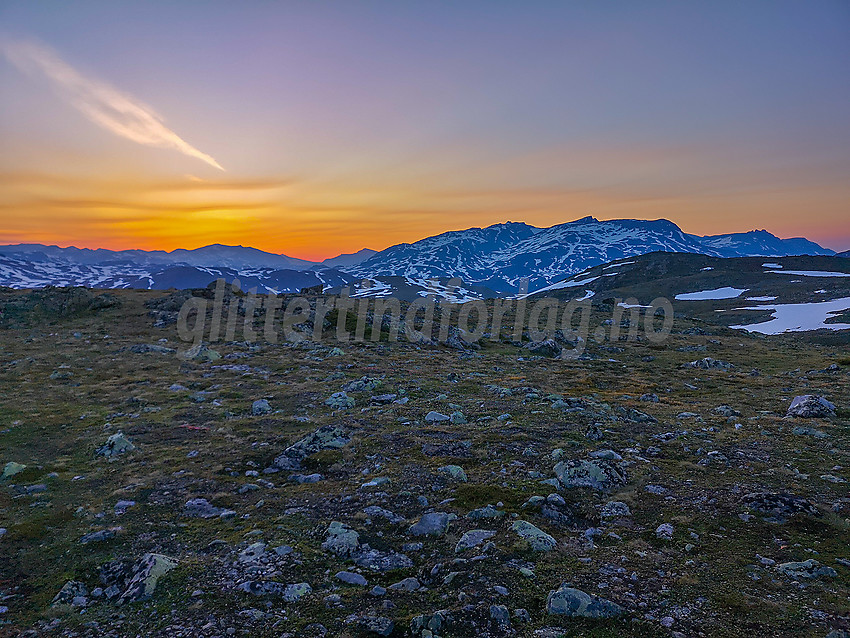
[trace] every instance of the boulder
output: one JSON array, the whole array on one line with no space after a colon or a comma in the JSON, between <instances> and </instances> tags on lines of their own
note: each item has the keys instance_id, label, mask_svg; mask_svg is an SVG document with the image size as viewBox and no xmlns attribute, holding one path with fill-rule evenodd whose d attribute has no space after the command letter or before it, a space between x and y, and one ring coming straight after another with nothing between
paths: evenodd
<instances>
[{"instance_id":1,"label":"boulder","mask_svg":"<svg viewBox=\"0 0 850 638\"><path fill-rule=\"evenodd\" d=\"M601 618L608 618L620 616L624 613L623 608L610 601L587 593L581 590L566 586L562 586L558 589L550 592L546 602L546 610L548 614L572 617Z\"/></svg>"},{"instance_id":2,"label":"boulder","mask_svg":"<svg viewBox=\"0 0 850 638\"><path fill-rule=\"evenodd\" d=\"M448 528L450 520L450 515L442 512L432 512L424 515L413 525L409 529L410 534L417 536L423 536L427 535L440 537L444 535Z\"/></svg>"},{"instance_id":3,"label":"boulder","mask_svg":"<svg viewBox=\"0 0 850 638\"><path fill-rule=\"evenodd\" d=\"M529 522L522 520L516 520L511 527L514 532L529 544L534 551L551 551L557 546L557 542L555 538L541 530Z\"/></svg>"},{"instance_id":4,"label":"boulder","mask_svg":"<svg viewBox=\"0 0 850 638\"><path fill-rule=\"evenodd\" d=\"M822 396L814 395L802 395L794 397L787 411L787 416L803 418L821 418L830 417L835 415L836 406Z\"/></svg>"},{"instance_id":5,"label":"boulder","mask_svg":"<svg viewBox=\"0 0 850 638\"><path fill-rule=\"evenodd\" d=\"M269 403L266 399L261 399L253 402L252 407L252 415L256 416L260 416L272 413L272 409Z\"/></svg>"},{"instance_id":6,"label":"boulder","mask_svg":"<svg viewBox=\"0 0 850 638\"><path fill-rule=\"evenodd\" d=\"M105 444L97 450L97 455L108 457L116 457L129 451L136 449L135 445L120 431L107 438Z\"/></svg>"},{"instance_id":7,"label":"boulder","mask_svg":"<svg viewBox=\"0 0 850 638\"><path fill-rule=\"evenodd\" d=\"M582 487L589 487L596 490L605 490L616 486L626 484L627 476L622 466L616 461L605 459L595 459L593 460L572 460L559 462L554 468L555 475L565 488Z\"/></svg>"}]
</instances>

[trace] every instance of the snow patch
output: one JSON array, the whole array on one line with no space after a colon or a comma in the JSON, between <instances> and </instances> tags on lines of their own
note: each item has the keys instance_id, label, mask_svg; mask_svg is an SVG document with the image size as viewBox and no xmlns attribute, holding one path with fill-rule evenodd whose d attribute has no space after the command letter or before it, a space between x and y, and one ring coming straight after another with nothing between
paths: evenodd
<instances>
[{"instance_id":1,"label":"snow patch","mask_svg":"<svg viewBox=\"0 0 850 638\"><path fill-rule=\"evenodd\" d=\"M838 330L850 329L850 324L838 323L828 324L824 323L830 316L850 309L850 296L825 302L814 302L798 304L780 304L740 308L735 310L773 310L772 318L767 321L756 324L729 326L734 329L743 329L749 332L755 332L771 335L787 332L793 332L823 329Z\"/></svg>"},{"instance_id":2,"label":"snow patch","mask_svg":"<svg viewBox=\"0 0 850 638\"><path fill-rule=\"evenodd\" d=\"M722 288L689 293L683 293L675 296L675 300L716 300L736 298L749 289L739 289L731 287L724 287Z\"/></svg>"}]
</instances>

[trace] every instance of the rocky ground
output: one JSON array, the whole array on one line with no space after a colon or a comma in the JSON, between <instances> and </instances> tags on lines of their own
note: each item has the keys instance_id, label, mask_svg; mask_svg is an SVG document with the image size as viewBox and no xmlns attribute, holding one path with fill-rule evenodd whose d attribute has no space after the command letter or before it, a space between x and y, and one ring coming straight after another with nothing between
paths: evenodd
<instances>
[{"instance_id":1,"label":"rocky ground","mask_svg":"<svg viewBox=\"0 0 850 638\"><path fill-rule=\"evenodd\" d=\"M606 341L605 307L594 308L587 358L568 362L510 342L488 342L476 350L397 343L218 343L187 353L167 315L167 293L116 290L108 303L85 303L57 319L20 310L0 336L0 636L542 636L845 636L850 627L850 447L850 357L847 346L821 345L803 336L756 337L678 317L666 342Z\"/></svg>"}]
</instances>

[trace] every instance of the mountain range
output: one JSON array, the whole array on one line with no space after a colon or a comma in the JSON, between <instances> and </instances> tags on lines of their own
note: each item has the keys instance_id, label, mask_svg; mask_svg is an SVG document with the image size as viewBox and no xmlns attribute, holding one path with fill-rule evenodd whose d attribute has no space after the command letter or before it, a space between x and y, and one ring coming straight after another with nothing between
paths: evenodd
<instances>
[{"instance_id":1,"label":"mountain range","mask_svg":"<svg viewBox=\"0 0 850 638\"><path fill-rule=\"evenodd\" d=\"M432 291L439 295L448 278L460 278L466 286L465 293L469 298L516 294L525 277L532 292L596 265L650 252L693 253L717 257L812 255L832 255L836 253L804 238L781 239L764 230L708 236L690 235L668 220L599 220L589 217L541 229L518 221L439 234L411 243L402 243L378 252L367 249L318 262L313 262L242 246L213 245L191 250L158 251L63 248L38 244L0 245L0 284L21 289L51 285L77 285L102 288L188 288L202 286L217 278L239 279L243 289L257 288L258 292L295 292L304 287L320 285L331 289L368 279L369 284L360 286L355 293L364 296L385 296L401 291L408 297Z\"/></svg>"}]
</instances>

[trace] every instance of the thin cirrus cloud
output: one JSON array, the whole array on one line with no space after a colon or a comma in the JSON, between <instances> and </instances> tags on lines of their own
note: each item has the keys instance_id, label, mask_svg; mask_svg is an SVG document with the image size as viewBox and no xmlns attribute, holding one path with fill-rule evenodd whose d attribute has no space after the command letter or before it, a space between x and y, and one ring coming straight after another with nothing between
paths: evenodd
<instances>
[{"instance_id":1,"label":"thin cirrus cloud","mask_svg":"<svg viewBox=\"0 0 850 638\"><path fill-rule=\"evenodd\" d=\"M24 73L46 77L62 96L94 123L119 136L143 145L176 150L187 156L198 159L219 170L225 170L214 158L191 145L164 124L163 118L150 107L131 96L99 80L87 77L72 67L45 46L25 41L4 41L0 46L7 59Z\"/></svg>"}]
</instances>

